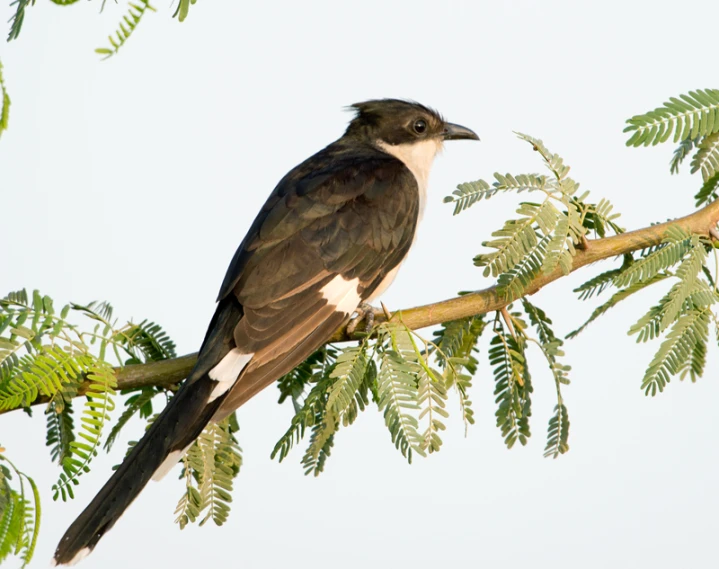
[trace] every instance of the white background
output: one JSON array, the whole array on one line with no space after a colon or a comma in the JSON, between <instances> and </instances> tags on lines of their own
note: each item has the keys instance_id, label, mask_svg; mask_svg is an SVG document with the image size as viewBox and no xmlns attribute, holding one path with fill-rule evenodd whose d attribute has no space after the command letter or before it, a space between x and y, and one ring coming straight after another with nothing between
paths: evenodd
<instances>
[{"instance_id":1,"label":"white background","mask_svg":"<svg viewBox=\"0 0 719 569\"><path fill-rule=\"evenodd\" d=\"M20 40L0 47L12 104L9 130L0 142L0 292L34 287L62 302L108 299L122 318L152 319L165 326L183 354L199 348L227 263L268 193L286 170L342 134L349 116L342 107L372 97L408 97L437 108L449 119L477 130L482 143L450 142L433 169L428 209L412 254L383 300L392 310L449 298L457 291L489 286L470 260L516 206L516 196L500 196L456 218L442 200L458 183L501 172L540 171L539 157L511 133L515 129L541 138L573 167L572 174L596 198L609 197L629 229L692 211L699 176L669 176L670 145L649 149L626 149L623 120L691 89L715 87L717 3L621 2L214 2L199 0L182 25L170 18L174 7L162 0L116 57L102 63L93 51L115 27L127 5L110 2L101 16L98 2L59 7L43 1L28 10ZM466 439L455 412L441 453L408 466L392 445L381 416L372 409L339 435L325 473L318 480L302 476L299 448L281 465L269 459L271 448L288 425L291 409L276 405L277 390L269 388L239 411L245 465L237 482L233 512L226 526L178 531L172 514L183 487L173 476L149 486L82 567L220 566L248 568L295 567L437 567L465 561L476 567L711 567L716 563L717 457L716 442L717 358L712 348L705 378L695 385L673 382L662 396L647 399L639 388L641 377L658 344L637 346L625 331L663 291L657 290L633 299L566 346L574 383L564 391L571 418L570 453L555 461L542 458L547 422L553 407L554 386L538 353L532 354L535 387L533 437L527 447L507 451L494 424L493 379L483 360L472 395L478 420ZM34 566L45 567L62 532L97 491L125 449L99 459L70 504L52 503L50 487L58 472L44 448L44 419L39 408L33 421L18 413L0 417L0 439L10 457L39 481L43 498L43 525ZM533 299L553 317L558 334L570 331L588 316L593 305L577 301L571 289L612 263L588 268L540 292ZM12 16L7 0L0 8L0 23ZM125 438L139 436L139 422Z\"/></svg>"}]
</instances>

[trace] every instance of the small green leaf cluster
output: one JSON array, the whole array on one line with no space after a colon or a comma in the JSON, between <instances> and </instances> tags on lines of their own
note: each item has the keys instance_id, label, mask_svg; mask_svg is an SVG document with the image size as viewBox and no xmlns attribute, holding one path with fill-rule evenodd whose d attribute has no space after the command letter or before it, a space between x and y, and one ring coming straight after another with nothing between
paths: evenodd
<instances>
[{"instance_id":1,"label":"small green leaf cluster","mask_svg":"<svg viewBox=\"0 0 719 569\"><path fill-rule=\"evenodd\" d=\"M606 271L589 280L575 290L583 301L614 287L615 292L594 310L587 321L567 336L574 337L611 308L638 292L665 281L671 284L657 304L653 306L630 327L629 334L636 336L638 342L662 339L660 346L645 372L641 386L647 395L655 395L663 390L673 377L688 378L693 382L704 374L710 325L713 321L719 335L719 326L714 307L719 299L719 291L716 286L719 261L714 242L708 237L688 233L679 225L669 225L660 245L625 255L621 267ZM718 198L719 172L719 90L705 89L670 98L668 102L652 111L630 118L624 132L632 133L626 144L633 147L655 145L668 141L673 135L673 142L679 143L670 162L670 173L677 173L681 165L692 153L691 173L702 172L703 184L695 196L697 208Z\"/></svg>"},{"instance_id":2,"label":"small green leaf cluster","mask_svg":"<svg viewBox=\"0 0 719 569\"><path fill-rule=\"evenodd\" d=\"M529 143L541 156L549 175L532 174L506 175L495 173L495 181L491 185L483 180L463 184L443 201L455 204L454 214L458 214L483 199L488 199L501 192L533 192L543 195L543 200L534 202L521 202L516 212L520 217L506 221L502 228L492 233L493 239L482 243L492 251L477 255L474 260L476 265L484 268L484 276L496 276L499 293L510 301L520 298L525 294L530 283L541 274L549 274L558 268L565 274L570 273L576 248L584 245L587 236L591 233L604 238L608 228L618 234L624 230L613 221L618 217L609 201L602 199L596 204L587 202L588 192L578 193L579 184L568 176L570 169L559 155L550 152L541 140L519 133L519 138Z\"/></svg>"},{"instance_id":3,"label":"small green leaf cluster","mask_svg":"<svg viewBox=\"0 0 719 569\"><path fill-rule=\"evenodd\" d=\"M376 384L376 365L370 358L368 341L364 340L358 345L339 350L332 346L325 346L284 377L277 383L280 390L280 403L291 397L295 411L290 426L274 447L271 457L282 461L287 457L291 449L304 438L306 431L310 431L309 444L302 458L302 464L306 474L320 475L333 446L335 434L341 426L347 427L353 423L359 412L365 409L370 399L370 387Z\"/></svg>"},{"instance_id":4,"label":"small green leaf cluster","mask_svg":"<svg viewBox=\"0 0 719 569\"><path fill-rule=\"evenodd\" d=\"M242 463L241 449L235 435L239 429L237 422L236 415L232 415L219 423L210 423L193 444L183 458L183 470L181 476L185 482L185 490L178 503L175 513L177 522L182 530L189 523L194 523L199 519L200 526L211 520L218 526L223 524L228 518L232 498L233 480L239 473Z\"/></svg>"},{"instance_id":5,"label":"small green leaf cluster","mask_svg":"<svg viewBox=\"0 0 719 569\"><path fill-rule=\"evenodd\" d=\"M112 48L103 47L95 49L95 52L104 56L103 59L106 59L117 53L119 50L129 38L148 9L156 13L156 9L150 5L149 0L139 0L140 4L130 2L128 12L122 19L115 33L108 36L108 40Z\"/></svg>"},{"instance_id":6,"label":"small green leaf cluster","mask_svg":"<svg viewBox=\"0 0 719 569\"><path fill-rule=\"evenodd\" d=\"M716 284L716 274L712 275L708 265L708 257L711 252L717 261L717 253L710 239L688 233L676 224L668 227L662 245L641 252L636 260L631 254L626 256L622 267L604 272L575 289L584 300L600 293L611 286L617 289L608 300L595 309L588 320L567 337L575 337L592 322L622 301L638 292L663 281L672 282L671 286L660 300L630 328L629 335L636 335L638 343L664 337L663 341L645 373L641 386L649 396L662 392L672 377L677 376L681 379L688 377L693 381L702 376L705 367L709 325L718 322L712 306L719 300Z\"/></svg>"},{"instance_id":7,"label":"small green leaf cluster","mask_svg":"<svg viewBox=\"0 0 719 569\"><path fill-rule=\"evenodd\" d=\"M508 448L518 440L525 445L530 435L529 426L532 386L526 352L527 343L537 343L547 360L555 381L558 403L548 429L548 440L544 455L556 457L568 450L569 419L561 394L561 385L568 384L569 367L560 363L563 342L553 334L550 320L542 310L525 300L522 305L537 333L537 338L529 337L527 325L518 313L511 314L511 330L506 329L499 313L490 327L483 315L445 323L435 332L432 340L425 339L402 323L401 314L378 326L376 339L365 338L357 345L340 349L331 345L318 352L278 383L281 402L291 397L296 409L290 425L275 447L272 456L284 460L294 445L300 442L309 430L309 444L301 462L307 474L318 475L322 472L340 427L348 427L372 400L382 415L392 443L409 462L417 455L424 457L441 449L451 390L456 392L465 429L474 422L474 413L469 395L472 377L478 370L478 342L485 331L492 330L488 355L496 382L497 424Z\"/></svg>"},{"instance_id":8,"label":"small green leaf cluster","mask_svg":"<svg viewBox=\"0 0 719 569\"><path fill-rule=\"evenodd\" d=\"M0 61L0 136L8 128L10 104L11 104L10 98L5 86L3 74L3 67Z\"/></svg>"},{"instance_id":9,"label":"small green leaf cluster","mask_svg":"<svg viewBox=\"0 0 719 569\"><path fill-rule=\"evenodd\" d=\"M632 133L626 144L633 147L655 145L666 142L673 134L673 143L679 143L670 162L670 173L678 173L680 166L689 155L694 152L690 165L691 173L701 172L703 183L695 195L696 207L715 201L719 196L719 89L700 89L676 97L672 97L660 107L646 113L632 117L624 131Z\"/></svg>"},{"instance_id":10,"label":"small green leaf cluster","mask_svg":"<svg viewBox=\"0 0 719 569\"><path fill-rule=\"evenodd\" d=\"M7 457L4 453L5 449L0 449L0 563L4 563L10 555L19 556L23 568L29 564L33 556L39 532L41 509L39 491L33 479L18 469Z\"/></svg>"},{"instance_id":11,"label":"small green leaf cluster","mask_svg":"<svg viewBox=\"0 0 719 569\"><path fill-rule=\"evenodd\" d=\"M113 318L112 308L108 303L68 304L57 312L51 298L36 291L30 296L23 289L0 300L0 410L26 408L41 395L49 402L45 411L47 428L46 441L52 459L62 466L58 481L53 487L54 498L73 498L73 487L79 483L79 477L89 470L91 461L97 454L105 427L109 422L115 405L116 381L112 361L119 365L154 361L175 357L175 346L162 329L153 322L130 323L119 326ZM151 398L161 390L147 388L127 398L125 411L113 428L105 445L108 450L122 428L135 413L151 415ZM77 425L74 419L73 400L82 384L85 402ZM91 325L88 329L73 322L71 317L79 317Z\"/></svg>"},{"instance_id":12,"label":"small green leaf cluster","mask_svg":"<svg viewBox=\"0 0 719 569\"><path fill-rule=\"evenodd\" d=\"M179 0L176 10L172 17L177 17L180 22L184 21L188 14L190 5L195 5L197 0Z\"/></svg>"}]
</instances>

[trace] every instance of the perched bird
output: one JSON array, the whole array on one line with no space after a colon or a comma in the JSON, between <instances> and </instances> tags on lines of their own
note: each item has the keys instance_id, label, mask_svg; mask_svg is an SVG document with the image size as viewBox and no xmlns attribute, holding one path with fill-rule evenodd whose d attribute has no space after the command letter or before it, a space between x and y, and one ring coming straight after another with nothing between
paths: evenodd
<instances>
[{"instance_id":1,"label":"perched bird","mask_svg":"<svg viewBox=\"0 0 719 569\"><path fill-rule=\"evenodd\" d=\"M72 564L87 556L151 479L164 476L178 461L209 422L222 420L260 391L306 359L362 306L381 294L393 280L414 239L416 227L424 209L429 172L434 159L445 140L479 139L471 129L444 121L438 113L417 103L385 98L351 105L356 113L343 136L290 171L274 189L234 255L220 290L216 311L208 329L195 366L180 389L102 489L64 534L53 557L56 564Z\"/></svg>"}]
</instances>

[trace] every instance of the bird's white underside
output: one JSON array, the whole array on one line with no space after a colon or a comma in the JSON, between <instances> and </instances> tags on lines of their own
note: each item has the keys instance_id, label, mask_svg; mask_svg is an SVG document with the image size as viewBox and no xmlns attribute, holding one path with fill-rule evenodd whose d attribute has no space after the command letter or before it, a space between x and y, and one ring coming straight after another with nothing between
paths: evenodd
<instances>
[{"instance_id":1,"label":"bird's white underside","mask_svg":"<svg viewBox=\"0 0 719 569\"><path fill-rule=\"evenodd\" d=\"M441 139L437 138L430 138L419 142L407 143L393 145L380 140L376 142L377 146L383 151L402 161L415 177L418 185L420 205L418 222L422 219L427 197L427 190L430 171L435 157L442 149L443 145Z\"/></svg>"}]
</instances>

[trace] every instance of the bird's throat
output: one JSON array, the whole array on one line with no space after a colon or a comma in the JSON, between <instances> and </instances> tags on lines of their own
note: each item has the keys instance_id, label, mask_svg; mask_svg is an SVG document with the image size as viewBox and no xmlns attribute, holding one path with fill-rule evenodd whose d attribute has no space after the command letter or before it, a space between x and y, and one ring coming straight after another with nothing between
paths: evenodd
<instances>
[{"instance_id":1,"label":"bird's throat","mask_svg":"<svg viewBox=\"0 0 719 569\"><path fill-rule=\"evenodd\" d=\"M411 171L417 181L419 193L420 203L419 219L421 219L423 214L426 201L427 189L429 174L435 157L442 149L442 140L433 138L411 143L406 143L393 145L380 140L376 142L378 148L403 162L407 168Z\"/></svg>"}]
</instances>

